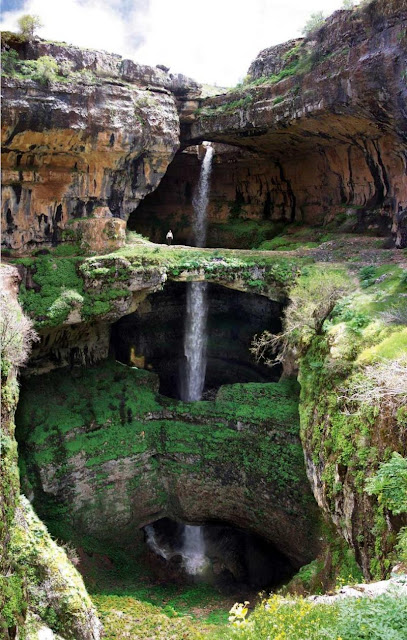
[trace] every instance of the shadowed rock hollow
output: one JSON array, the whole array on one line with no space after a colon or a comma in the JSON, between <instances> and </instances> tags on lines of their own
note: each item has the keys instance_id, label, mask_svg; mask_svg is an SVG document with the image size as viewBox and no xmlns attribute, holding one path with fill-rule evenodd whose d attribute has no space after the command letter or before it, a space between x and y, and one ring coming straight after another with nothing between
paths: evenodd
<instances>
[{"instance_id":1,"label":"shadowed rock hollow","mask_svg":"<svg viewBox=\"0 0 407 640\"><path fill-rule=\"evenodd\" d=\"M216 285L210 285L208 293L209 300L207 362L205 382L205 390L217 389L224 384L278 380L281 374L281 367L270 368L258 363L250 353L250 347L254 335L261 332L266 325L278 332L280 325L281 305L259 295L235 291ZM158 372L160 380L160 392L171 397L180 397L180 385L183 379L184 359L183 345L186 311L186 285L182 283L168 283L162 291L148 297L139 307L137 311L124 317L112 326L111 339L111 349L117 360L127 364L133 364Z\"/></svg>"}]
</instances>

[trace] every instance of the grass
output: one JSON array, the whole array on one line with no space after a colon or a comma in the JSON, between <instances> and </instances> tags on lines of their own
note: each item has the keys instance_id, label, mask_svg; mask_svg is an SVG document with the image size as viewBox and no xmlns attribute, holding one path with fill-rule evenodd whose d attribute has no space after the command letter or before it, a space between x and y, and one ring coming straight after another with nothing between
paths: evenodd
<instances>
[{"instance_id":1,"label":"grass","mask_svg":"<svg viewBox=\"0 0 407 640\"><path fill-rule=\"evenodd\" d=\"M240 218L245 213L241 207L238 213L240 217L232 219L227 222L221 223L212 223L209 227L208 232L209 238L208 242L217 247L222 246L228 247L232 246L242 249L255 249L261 247L263 242L273 237L282 230L284 224L268 221L260 221ZM234 204L230 204L231 216L234 215Z\"/></svg>"}]
</instances>

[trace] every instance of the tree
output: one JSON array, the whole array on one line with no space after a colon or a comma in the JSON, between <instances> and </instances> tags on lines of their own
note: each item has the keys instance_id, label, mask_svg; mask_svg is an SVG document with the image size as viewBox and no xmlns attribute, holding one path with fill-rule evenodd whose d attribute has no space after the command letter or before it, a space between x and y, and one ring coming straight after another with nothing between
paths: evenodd
<instances>
[{"instance_id":1,"label":"tree","mask_svg":"<svg viewBox=\"0 0 407 640\"><path fill-rule=\"evenodd\" d=\"M343 273L335 269L329 269L325 267L324 271L309 267L290 290L290 301L286 309L283 324L283 330L279 335L266 331L255 337L252 343L251 351L257 360L264 360L267 365L271 366L277 362L282 362L290 351L295 350L300 354L306 352L314 336L322 334L324 322L330 315L339 299L350 291L352 283Z\"/></svg>"},{"instance_id":2,"label":"tree","mask_svg":"<svg viewBox=\"0 0 407 640\"><path fill-rule=\"evenodd\" d=\"M43 25L40 20L39 16L35 15L25 14L19 18L18 23L19 28L22 36L29 40L33 38L36 30L42 27Z\"/></svg>"},{"instance_id":3,"label":"tree","mask_svg":"<svg viewBox=\"0 0 407 640\"><path fill-rule=\"evenodd\" d=\"M308 20L302 30L303 35L308 36L314 32L322 26L325 20L324 12L319 11L311 14Z\"/></svg>"}]
</instances>

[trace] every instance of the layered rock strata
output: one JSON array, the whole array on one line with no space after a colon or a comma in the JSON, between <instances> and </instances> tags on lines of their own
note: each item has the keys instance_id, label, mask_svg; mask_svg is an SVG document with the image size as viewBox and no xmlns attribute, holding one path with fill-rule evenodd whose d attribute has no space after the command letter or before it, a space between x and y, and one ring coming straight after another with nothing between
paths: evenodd
<instances>
[{"instance_id":1,"label":"layered rock strata","mask_svg":"<svg viewBox=\"0 0 407 640\"><path fill-rule=\"evenodd\" d=\"M303 40L297 40L262 51L250 67L246 84L224 94L201 100L193 120L182 124L182 141L185 146L196 144L203 140L232 145L231 149L219 148L215 154L212 177L213 188L209 213L211 222L258 219L321 224L347 216L351 218L351 228L360 230L375 227L381 233L394 234L398 246L403 246L403 216L398 215L407 205L406 155L407 125L407 88L405 71L407 63L406 11L405 2L376 0L366 7L351 11L338 11L327 19L323 27ZM188 155L181 154L158 191L148 198L134 215L134 229L140 215L140 229L148 230L149 215L160 218L160 206L165 203L161 216L178 226L183 237L190 210L190 191L199 163ZM187 180L179 181L186 174Z\"/></svg>"},{"instance_id":2,"label":"layered rock strata","mask_svg":"<svg viewBox=\"0 0 407 640\"><path fill-rule=\"evenodd\" d=\"M34 79L11 75L3 80L3 225L5 246L21 254L39 246L55 244L64 239L78 239L95 251L108 250L123 243L124 222L146 194L157 187L179 145L179 121L176 103L199 89L197 84L181 76L171 76L158 69L140 66L112 55L49 44L40 41L26 47L20 54L35 60L42 56L52 56L59 65L70 64L69 73L42 84ZM99 242L94 245L88 226L100 235Z\"/></svg>"}]
</instances>

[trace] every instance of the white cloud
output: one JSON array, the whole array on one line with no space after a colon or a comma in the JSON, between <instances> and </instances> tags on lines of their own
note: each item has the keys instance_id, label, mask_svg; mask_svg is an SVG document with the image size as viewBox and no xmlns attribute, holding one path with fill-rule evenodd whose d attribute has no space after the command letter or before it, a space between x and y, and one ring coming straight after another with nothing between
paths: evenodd
<instances>
[{"instance_id":1,"label":"white cloud","mask_svg":"<svg viewBox=\"0 0 407 640\"><path fill-rule=\"evenodd\" d=\"M261 49L300 36L301 29L312 12L322 10L327 14L340 7L342 0L119 0L26 0L22 10L5 13L0 28L15 30L18 17L25 13L38 14L44 25L38 34L48 39L62 40L76 45L102 49L120 54L146 64L164 64L176 72L180 72L193 77L199 81L221 85L233 85L246 74L249 64Z\"/></svg>"}]
</instances>

